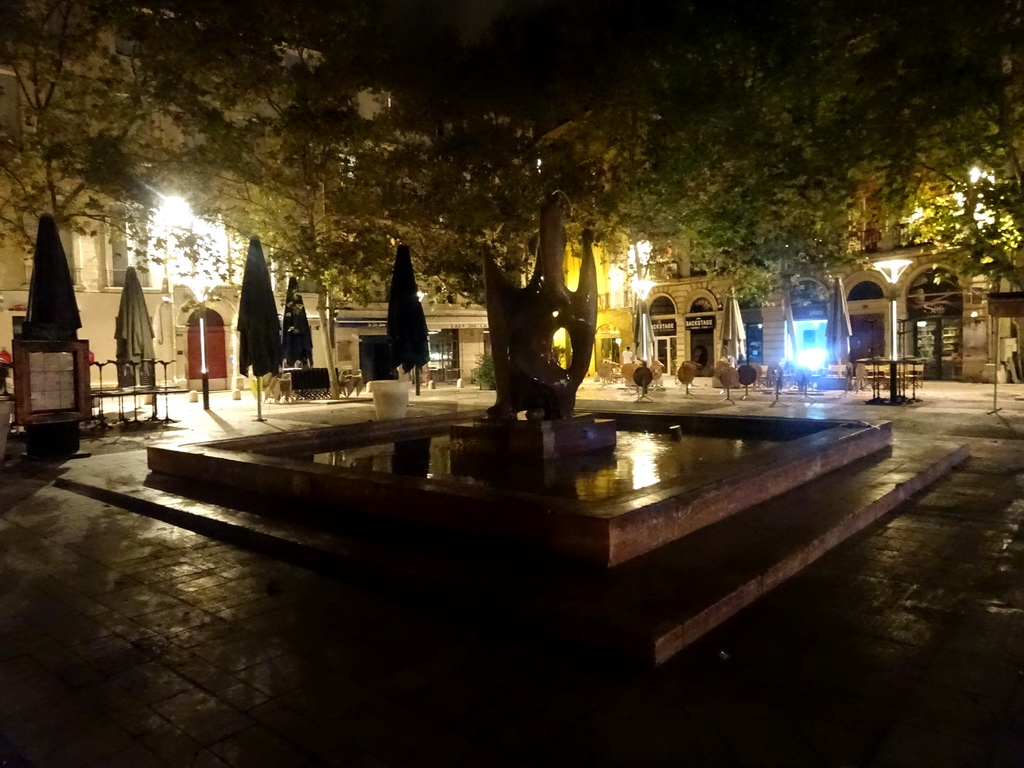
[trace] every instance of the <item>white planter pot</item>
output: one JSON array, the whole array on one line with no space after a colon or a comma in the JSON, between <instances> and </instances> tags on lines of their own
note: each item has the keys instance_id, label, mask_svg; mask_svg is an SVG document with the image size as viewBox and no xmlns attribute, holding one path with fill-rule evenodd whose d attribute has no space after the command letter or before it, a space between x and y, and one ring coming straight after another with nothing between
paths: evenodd
<instances>
[{"instance_id":1,"label":"white planter pot","mask_svg":"<svg viewBox=\"0 0 1024 768\"><path fill-rule=\"evenodd\" d=\"M14 404L13 400L0 400L0 465L4 460L7 438L10 428L10 422Z\"/></svg>"},{"instance_id":2,"label":"white planter pot","mask_svg":"<svg viewBox=\"0 0 1024 768\"><path fill-rule=\"evenodd\" d=\"M396 380L378 380L372 382L371 389L377 420L388 420L405 418L409 400L409 382Z\"/></svg>"}]
</instances>

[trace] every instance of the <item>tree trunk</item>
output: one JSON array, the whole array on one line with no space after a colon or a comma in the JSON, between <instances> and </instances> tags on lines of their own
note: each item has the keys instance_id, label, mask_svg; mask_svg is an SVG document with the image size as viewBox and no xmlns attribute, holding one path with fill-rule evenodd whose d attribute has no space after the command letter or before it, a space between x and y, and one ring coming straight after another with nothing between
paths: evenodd
<instances>
[{"instance_id":1,"label":"tree trunk","mask_svg":"<svg viewBox=\"0 0 1024 768\"><path fill-rule=\"evenodd\" d=\"M320 318L321 333L325 351L325 360L329 375L331 399L341 399L341 386L336 365L333 338L333 311L330 305L329 293L325 287L321 286L318 302L318 314Z\"/></svg>"}]
</instances>

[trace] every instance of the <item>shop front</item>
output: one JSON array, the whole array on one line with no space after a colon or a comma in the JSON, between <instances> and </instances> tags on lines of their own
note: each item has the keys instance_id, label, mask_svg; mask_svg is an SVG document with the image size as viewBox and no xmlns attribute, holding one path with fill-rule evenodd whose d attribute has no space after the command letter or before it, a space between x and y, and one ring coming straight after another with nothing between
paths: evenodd
<instances>
[{"instance_id":1,"label":"shop front","mask_svg":"<svg viewBox=\"0 0 1024 768\"><path fill-rule=\"evenodd\" d=\"M963 311L963 295L956 277L941 268L932 268L917 276L910 284L907 295L907 312L913 356L924 360L924 378L936 380L960 380L962 371Z\"/></svg>"},{"instance_id":2,"label":"shop front","mask_svg":"<svg viewBox=\"0 0 1024 768\"><path fill-rule=\"evenodd\" d=\"M662 295L655 298L650 305L651 320L655 343L655 359L662 363L666 371L675 372L679 364L678 355L676 310L675 304L670 297Z\"/></svg>"},{"instance_id":3,"label":"shop front","mask_svg":"<svg viewBox=\"0 0 1024 768\"><path fill-rule=\"evenodd\" d=\"M823 284L816 280L806 278L798 281L793 285L792 300L796 349L796 363L801 369L820 370L825 366L827 354L827 313L828 291Z\"/></svg>"},{"instance_id":4,"label":"shop front","mask_svg":"<svg viewBox=\"0 0 1024 768\"><path fill-rule=\"evenodd\" d=\"M715 313L709 314L688 314L684 321L684 328L688 336L689 359L702 367L697 376L712 376L716 356L712 353L715 348L714 338L717 319Z\"/></svg>"}]
</instances>

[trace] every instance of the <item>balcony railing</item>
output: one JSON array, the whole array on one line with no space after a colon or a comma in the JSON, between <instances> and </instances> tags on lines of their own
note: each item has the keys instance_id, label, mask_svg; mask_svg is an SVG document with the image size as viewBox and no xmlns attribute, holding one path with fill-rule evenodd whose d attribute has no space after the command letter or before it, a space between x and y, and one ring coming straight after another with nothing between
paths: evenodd
<instances>
[{"instance_id":1,"label":"balcony railing","mask_svg":"<svg viewBox=\"0 0 1024 768\"><path fill-rule=\"evenodd\" d=\"M903 223L897 223L885 229L873 227L867 227L851 230L851 243L854 249L864 253L874 253L927 244L917 236L917 228L911 224Z\"/></svg>"}]
</instances>

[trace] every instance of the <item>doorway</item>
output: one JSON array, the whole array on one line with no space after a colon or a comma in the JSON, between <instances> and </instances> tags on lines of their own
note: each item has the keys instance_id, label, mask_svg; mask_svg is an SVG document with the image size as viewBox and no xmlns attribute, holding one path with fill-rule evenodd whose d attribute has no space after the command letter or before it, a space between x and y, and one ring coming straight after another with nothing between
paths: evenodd
<instances>
[{"instance_id":1,"label":"doorway","mask_svg":"<svg viewBox=\"0 0 1024 768\"><path fill-rule=\"evenodd\" d=\"M697 363L702 367L697 376L708 376L712 375L715 359L712 353L714 349L714 330L709 330L690 331L690 360Z\"/></svg>"},{"instance_id":2,"label":"doorway","mask_svg":"<svg viewBox=\"0 0 1024 768\"><path fill-rule=\"evenodd\" d=\"M885 316L881 314L861 314L850 316L852 334L850 342L850 359L854 362L862 359L885 356Z\"/></svg>"},{"instance_id":3,"label":"doorway","mask_svg":"<svg viewBox=\"0 0 1024 768\"><path fill-rule=\"evenodd\" d=\"M362 335L359 339L359 366L362 372L364 381L391 379L395 379L395 372L391 365L391 353L389 339L386 335Z\"/></svg>"},{"instance_id":4,"label":"doorway","mask_svg":"<svg viewBox=\"0 0 1024 768\"><path fill-rule=\"evenodd\" d=\"M961 372L961 322L959 318L951 317L940 317L914 321L913 335L914 343L914 356L924 359L923 378L937 380L958 380Z\"/></svg>"},{"instance_id":5,"label":"doorway","mask_svg":"<svg viewBox=\"0 0 1024 768\"><path fill-rule=\"evenodd\" d=\"M677 366L677 338L673 336L671 337L656 337L656 358L664 365L665 371L674 373Z\"/></svg>"},{"instance_id":6,"label":"doorway","mask_svg":"<svg viewBox=\"0 0 1024 768\"><path fill-rule=\"evenodd\" d=\"M918 275L910 284L907 294L907 314L912 331L913 355L924 360L923 374L925 379L956 380L962 376L962 331L963 297L956 276L940 267L934 267Z\"/></svg>"},{"instance_id":7,"label":"doorway","mask_svg":"<svg viewBox=\"0 0 1024 768\"><path fill-rule=\"evenodd\" d=\"M226 346L226 333L224 321L219 313L209 308L200 308L190 315L187 327L187 376L190 390L202 387L202 369L204 345L207 370L210 388L222 390L228 388L228 380ZM204 319L205 331L205 339L200 322Z\"/></svg>"}]
</instances>

